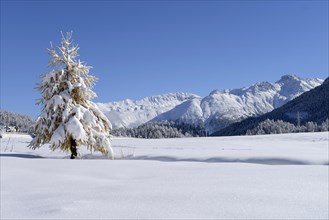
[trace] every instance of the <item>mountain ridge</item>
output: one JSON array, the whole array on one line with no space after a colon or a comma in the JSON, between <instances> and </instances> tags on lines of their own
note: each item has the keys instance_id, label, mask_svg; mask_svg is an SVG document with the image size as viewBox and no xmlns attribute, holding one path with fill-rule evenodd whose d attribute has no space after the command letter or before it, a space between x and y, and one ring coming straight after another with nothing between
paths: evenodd
<instances>
[{"instance_id":1,"label":"mountain ridge","mask_svg":"<svg viewBox=\"0 0 329 220\"><path fill-rule=\"evenodd\" d=\"M306 79L293 75L284 75L279 80L274 83L266 82L259 82L247 87L232 89L214 90L207 96L203 97L190 93L171 93L162 95L147 97L143 99L134 101L129 99L124 101L107 103L97 103L100 108L112 123L114 128L127 127L134 127L147 122L163 122L170 121L186 123L204 126L210 133L251 116L258 116L271 111L281 106L297 97L303 93L321 84L324 81L320 79Z\"/></svg>"}]
</instances>

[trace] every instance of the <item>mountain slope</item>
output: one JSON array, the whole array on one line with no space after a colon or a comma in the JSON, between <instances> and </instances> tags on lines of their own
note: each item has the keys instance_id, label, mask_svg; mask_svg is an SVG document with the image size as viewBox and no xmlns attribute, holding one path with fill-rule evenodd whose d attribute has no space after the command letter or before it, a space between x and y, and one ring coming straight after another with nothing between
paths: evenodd
<instances>
[{"instance_id":1,"label":"mountain slope","mask_svg":"<svg viewBox=\"0 0 329 220\"><path fill-rule=\"evenodd\" d=\"M329 116L329 77L323 82L323 84L309 91L304 93L298 97L282 106L274 110L259 117L248 118L240 122L232 124L226 128L214 133L213 136L245 135L247 131L256 127L259 123L268 119L281 120L291 122L296 124L298 115L302 123L308 121L312 121L320 123L326 120Z\"/></svg>"},{"instance_id":2,"label":"mountain slope","mask_svg":"<svg viewBox=\"0 0 329 220\"><path fill-rule=\"evenodd\" d=\"M153 122L166 121L183 122L185 123L198 125L203 119L203 112L200 106L200 104L201 98L195 98L188 100L179 105L178 105L174 108L173 109L159 115L150 121Z\"/></svg>"},{"instance_id":3,"label":"mountain slope","mask_svg":"<svg viewBox=\"0 0 329 220\"><path fill-rule=\"evenodd\" d=\"M187 100L198 98L198 96L190 93L171 93L167 94L156 96L147 97L143 99L135 101L127 99L123 101L106 103L96 103L102 112L108 117L112 124L113 128L130 127L134 127L140 125L149 121L160 114L169 110L182 103Z\"/></svg>"}]
</instances>

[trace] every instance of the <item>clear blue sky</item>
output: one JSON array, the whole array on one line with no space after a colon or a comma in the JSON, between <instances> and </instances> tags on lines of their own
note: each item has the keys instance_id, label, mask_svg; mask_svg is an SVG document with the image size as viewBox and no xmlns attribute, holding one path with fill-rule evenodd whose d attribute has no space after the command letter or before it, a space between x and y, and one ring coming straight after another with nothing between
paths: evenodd
<instances>
[{"instance_id":1,"label":"clear blue sky","mask_svg":"<svg viewBox=\"0 0 329 220\"><path fill-rule=\"evenodd\" d=\"M127 99L138 99L148 96L172 92L191 92L204 97L215 89L238 88L262 81L274 82L285 74L293 74L309 78L328 78L328 1L5 1L1 0L1 109L22 113L35 117L40 113L40 107L35 105L35 100L41 96L34 86L40 81L38 76L48 71L47 64L49 58L46 52L51 40L56 46L60 41L60 31L66 32L73 30L73 37L80 47L80 59L93 67L91 73L100 79L93 90L99 95L94 102L106 102Z\"/></svg>"}]
</instances>

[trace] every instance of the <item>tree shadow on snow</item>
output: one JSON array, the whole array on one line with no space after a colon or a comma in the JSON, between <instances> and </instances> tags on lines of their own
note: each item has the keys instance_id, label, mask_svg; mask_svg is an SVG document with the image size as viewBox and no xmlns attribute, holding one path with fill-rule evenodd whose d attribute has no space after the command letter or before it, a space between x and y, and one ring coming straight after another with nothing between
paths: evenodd
<instances>
[{"instance_id":1,"label":"tree shadow on snow","mask_svg":"<svg viewBox=\"0 0 329 220\"><path fill-rule=\"evenodd\" d=\"M199 158L180 158L165 156L137 156L139 157L134 157L130 159L133 160L149 160L167 162L195 162L216 163L249 163L253 164L272 165L329 165L329 162L323 163L318 162L314 162L299 160L292 159L278 158L247 158L245 159L231 158L215 157L203 159Z\"/></svg>"},{"instance_id":2,"label":"tree shadow on snow","mask_svg":"<svg viewBox=\"0 0 329 220\"><path fill-rule=\"evenodd\" d=\"M32 159L36 159L45 158L37 155L25 154L2 154L1 152L0 157L12 157L21 158Z\"/></svg>"}]
</instances>

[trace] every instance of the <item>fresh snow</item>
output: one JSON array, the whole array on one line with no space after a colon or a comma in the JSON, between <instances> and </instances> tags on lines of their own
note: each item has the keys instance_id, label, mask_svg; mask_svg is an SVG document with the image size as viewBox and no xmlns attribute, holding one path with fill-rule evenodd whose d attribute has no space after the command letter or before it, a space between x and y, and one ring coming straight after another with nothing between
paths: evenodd
<instances>
[{"instance_id":1,"label":"fresh snow","mask_svg":"<svg viewBox=\"0 0 329 220\"><path fill-rule=\"evenodd\" d=\"M97 153L91 154L84 147L80 149L82 160L70 160L68 152L50 151L46 145L34 151L25 147L32 140L28 135L6 134L1 139L1 210L0 219L163 219L325 219L329 219L328 202L328 154L329 132L307 133L256 136L170 139L151 140L126 138L113 138L112 144L116 160L109 160Z\"/></svg>"},{"instance_id":2,"label":"fresh snow","mask_svg":"<svg viewBox=\"0 0 329 220\"><path fill-rule=\"evenodd\" d=\"M79 120L74 116L73 115L66 125L66 129L71 136L76 140L84 140L86 135L86 134L84 130L83 126Z\"/></svg>"}]
</instances>

